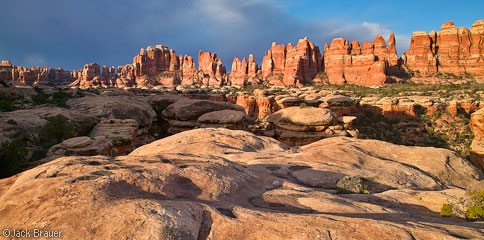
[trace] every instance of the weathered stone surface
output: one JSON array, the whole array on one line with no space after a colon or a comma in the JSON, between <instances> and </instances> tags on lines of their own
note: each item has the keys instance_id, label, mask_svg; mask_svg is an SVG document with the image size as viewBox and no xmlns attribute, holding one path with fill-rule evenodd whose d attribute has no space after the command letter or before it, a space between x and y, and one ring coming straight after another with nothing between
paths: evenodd
<instances>
[{"instance_id":1,"label":"weathered stone surface","mask_svg":"<svg viewBox=\"0 0 484 240\"><path fill-rule=\"evenodd\" d=\"M289 108L284 108L268 116L266 120L275 127L275 138L289 145L294 146L306 145L324 138L339 136L352 136L357 137L358 133L352 129L351 124L339 125L336 120L336 116L332 111L323 108L307 107L287 107Z\"/></svg>"},{"instance_id":2,"label":"weathered stone surface","mask_svg":"<svg viewBox=\"0 0 484 240\"><path fill-rule=\"evenodd\" d=\"M156 114L149 104L135 97L127 96L108 96L96 95L94 96L88 96L80 98L71 99L66 103L71 109L100 118L115 119L135 119L139 124L140 128L148 127L151 125L152 121Z\"/></svg>"},{"instance_id":3,"label":"weathered stone surface","mask_svg":"<svg viewBox=\"0 0 484 240\"><path fill-rule=\"evenodd\" d=\"M247 119L245 112L238 110L222 110L218 111L215 111L204 114L198 118L199 123L216 124L240 124Z\"/></svg>"},{"instance_id":4,"label":"weathered stone surface","mask_svg":"<svg viewBox=\"0 0 484 240\"><path fill-rule=\"evenodd\" d=\"M221 111L216 111L204 114L198 118L198 122L200 123L200 127L205 128L217 128L240 129L245 129L247 125L248 118L244 111L236 110L219 110Z\"/></svg>"},{"instance_id":5,"label":"weathered stone surface","mask_svg":"<svg viewBox=\"0 0 484 240\"><path fill-rule=\"evenodd\" d=\"M168 119L185 120L196 120L202 115L206 113L223 110L229 109L230 110L244 111L243 107L233 104L229 103L212 101L206 100L185 99L176 102L168 106L163 112L163 117Z\"/></svg>"},{"instance_id":6,"label":"weathered stone surface","mask_svg":"<svg viewBox=\"0 0 484 240\"><path fill-rule=\"evenodd\" d=\"M106 119L99 122L90 133L90 136L95 137L102 136L111 141L112 145L116 150L116 155L122 155L126 154L133 145L135 141L137 135L138 129L138 121L131 119Z\"/></svg>"},{"instance_id":7,"label":"weathered stone surface","mask_svg":"<svg viewBox=\"0 0 484 240\"><path fill-rule=\"evenodd\" d=\"M83 136L84 137L79 137L68 139L59 144L52 146L49 150L47 154L48 157L71 156L90 156L101 155L110 156L114 153L112 152L113 146L110 139L103 136L94 137L94 138Z\"/></svg>"},{"instance_id":8,"label":"weathered stone surface","mask_svg":"<svg viewBox=\"0 0 484 240\"><path fill-rule=\"evenodd\" d=\"M230 103L207 100L187 99L181 99L170 105L163 110L162 115L163 119L167 121L170 125L170 129L168 131L171 133L176 133L178 132L192 129L201 125L201 122L197 120L203 115L209 113L224 110L232 110L244 113L244 108L240 106ZM223 125L226 123L221 123L222 125L208 125L203 127L220 127L243 128L240 126L230 125ZM218 112L201 118L208 121L208 116L214 120L216 115L221 121L224 121L219 118L222 117Z\"/></svg>"},{"instance_id":9,"label":"weathered stone surface","mask_svg":"<svg viewBox=\"0 0 484 240\"><path fill-rule=\"evenodd\" d=\"M0 229L9 228L13 225L18 229L45 228L62 230L62 237L68 239L122 239L137 236L141 239L301 239L355 239L440 239L462 237L479 239L484 237L481 224L463 221L453 218L442 218L439 214L441 205L465 197L465 189L484 177L466 161L451 151L441 149L398 146L380 141L339 138L326 139L301 148L294 152L275 140L241 131L222 129L198 129L172 136L137 149L127 156L113 158L100 156L86 157L63 157L29 170L10 178L0 180ZM369 194L334 194L337 182L346 176L358 176L364 178Z\"/></svg>"},{"instance_id":10,"label":"weathered stone surface","mask_svg":"<svg viewBox=\"0 0 484 240\"><path fill-rule=\"evenodd\" d=\"M63 108L49 107L40 107L40 108L20 110L9 112L1 112L0 115L0 142L9 141L20 135L30 140L34 140L38 135L43 126L46 124L49 117L53 117L60 114L68 118L75 128L75 131L80 135L87 135L99 120L94 116ZM8 123L8 119L15 123L15 124Z\"/></svg>"},{"instance_id":11,"label":"weathered stone surface","mask_svg":"<svg viewBox=\"0 0 484 240\"><path fill-rule=\"evenodd\" d=\"M484 170L484 108L473 113L470 120L470 127L474 135L474 139L471 145L471 153L470 157L473 164L478 168Z\"/></svg>"},{"instance_id":12,"label":"weathered stone surface","mask_svg":"<svg viewBox=\"0 0 484 240\"><path fill-rule=\"evenodd\" d=\"M282 109L275 113L270 115L267 119L267 121L272 122L276 124L291 124L303 126L328 126L334 123L335 119L335 115L329 110L320 108L308 107L303 108L299 107L291 107Z\"/></svg>"},{"instance_id":13,"label":"weathered stone surface","mask_svg":"<svg viewBox=\"0 0 484 240\"><path fill-rule=\"evenodd\" d=\"M83 69L78 79L79 84L78 85L83 87L96 86L105 86L104 80L101 75L101 70L99 65L95 63L90 63L92 64L86 64Z\"/></svg>"}]
</instances>

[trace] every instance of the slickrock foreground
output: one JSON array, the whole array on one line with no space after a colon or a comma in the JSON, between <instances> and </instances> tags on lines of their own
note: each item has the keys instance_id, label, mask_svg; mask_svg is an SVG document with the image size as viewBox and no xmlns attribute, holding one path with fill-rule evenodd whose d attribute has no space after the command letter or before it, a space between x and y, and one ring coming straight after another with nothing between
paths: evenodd
<instances>
[{"instance_id":1,"label":"slickrock foreground","mask_svg":"<svg viewBox=\"0 0 484 240\"><path fill-rule=\"evenodd\" d=\"M0 181L0 228L41 228L45 230L62 230L62 239L341 239L413 239L484 238L482 223L467 222L454 218L441 218L438 212L443 203L463 197L466 189L483 183L484 175L455 153L442 149L399 146L379 141L350 139L342 137L323 140L292 151L285 145L275 140L241 131L208 128L188 131L146 145L123 157L63 157L17 175ZM369 194L335 194L337 182L345 176L359 176L365 179Z\"/></svg>"}]
</instances>

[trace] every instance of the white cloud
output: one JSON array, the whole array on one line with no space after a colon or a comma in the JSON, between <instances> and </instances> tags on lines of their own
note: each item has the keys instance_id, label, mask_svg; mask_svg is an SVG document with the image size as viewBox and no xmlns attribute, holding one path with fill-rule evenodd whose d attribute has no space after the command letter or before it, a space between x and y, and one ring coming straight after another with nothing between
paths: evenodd
<instances>
[{"instance_id":1,"label":"white cloud","mask_svg":"<svg viewBox=\"0 0 484 240\"><path fill-rule=\"evenodd\" d=\"M393 31L385 27L379 23L366 22L358 23L343 23L340 21L333 21L329 20L319 23L319 29L321 29L321 37L327 39L328 43L335 38L344 38L350 41L355 40L359 41L361 45L361 43L365 41L372 42L377 35L382 35L388 44L389 37ZM400 56L409 48L410 36L399 34L397 31L395 34L397 51Z\"/></svg>"}]
</instances>

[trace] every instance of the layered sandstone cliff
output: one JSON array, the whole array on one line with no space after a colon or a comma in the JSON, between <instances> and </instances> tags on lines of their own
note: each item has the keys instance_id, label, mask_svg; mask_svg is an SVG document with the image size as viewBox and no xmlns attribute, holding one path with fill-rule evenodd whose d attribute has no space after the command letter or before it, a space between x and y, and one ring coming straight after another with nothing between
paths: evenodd
<instances>
[{"instance_id":1,"label":"layered sandstone cliff","mask_svg":"<svg viewBox=\"0 0 484 240\"><path fill-rule=\"evenodd\" d=\"M398 59L395 46L395 38L393 32L390 38L388 48L385 41L381 35L377 36L372 43L365 41L361 46L358 41L350 42L342 38L337 38L332 41L330 46L325 45L324 57L325 71L327 75L329 84L342 84L346 83L351 84L367 86L379 86L387 83L387 75L393 74L399 71L398 63Z\"/></svg>"},{"instance_id":2,"label":"layered sandstone cliff","mask_svg":"<svg viewBox=\"0 0 484 240\"><path fill-rule=\"evenodd\" d=\"M268 81L270 85L283 86L303 85L312 82L312 81L318 72L322 71L322 56L318 47L311 42L310 42L307 37L299 40L298 44L294 47L290 42L287 47L284 44L280 45L272 44L271 48L264 56L262 64L262 77Z\"/></svg>"},{"instance_id":3,"label":"layered sandstone cliff","mask_svg":"<svg viewBox=\"0 0 484 240\"><path fill-rule=\"evenodd\" d=\"M81 71L65 71L60 68L55 69L35 67L29 68L15 66L4 60L0 65L0 80L11 80L27 84L64 85L87 87L107 86L122 87L143 87L183 85L188 86L242 86L264 84L272 86L297 86L322 83L341 84L346 83L367 86L378 86L398 80L422 81L432 83L445 81L455 83L459 80L473 79L484 83L484 20L477 20L470 29L464 27L456 28L452 22L444 23L438 32L433 31L429 33L422 31L413 32L409 50L399 59L396 50L395 36L392 32L387 44L384 38L380 34L371 42L366 42L350 41L340 38L334 39L330 45L326 44L324 48L324 59L319 48L306 38L299 40L295 46L290 43L286 46L273 43L263 58L260 70L251 53L248 59L235 57L232 64L231 73L227 74L221 59L215 53L200 51L197 60L187 55L177 55L174 50L162 45L149 46L133 58L133 63L115 68L88 63Z\"/></svg>"},{"instance_id":4,"label":"layered sandstone cliff","mask_svg":"<svg viewBox=\"0 0 484 240\"><path fill-rule=\"evenodd\" d=\"M255 85L259 83L259 78L257 75L259 69L257 64L255 63L254 56L250 53L248 62L245 57L241 60L237 57L235 57L232 66L231 74L229 75L230 81L230 85L235 86L240 86Z\"/></svg>"},{"instance_id":5,"label":"layered sandstone cliff","mask_svg":"<svg viewBox=\"0 0 484 240\"><path fill-rule=\"evenodd\" d=\"M429 77L441 74L449 74L457 76L468 76L472 75L477 81L484 81L484 20L478 20L473 24L471 30L464 27L456 28L453 22L447 22L443 24L440 31L427 33L423 31L413 32L410 48L402 57L402 64L409 72L418 77Z\"/></svg>"},{"instance_id":6,"label":"layered sandstone cliff","mask_svg":"<svg viewBox=\"0 0 484 240\"><path fill-rule=\"evenodd\" d=\"M226 68L224 67L220 58L217 58L217 54L208 52L199 51L198 61L199 71L202 76L202 84L205 86L219 86L223 85L224 81L224 77L226 74Z\"/></svg>"}]
</instances>

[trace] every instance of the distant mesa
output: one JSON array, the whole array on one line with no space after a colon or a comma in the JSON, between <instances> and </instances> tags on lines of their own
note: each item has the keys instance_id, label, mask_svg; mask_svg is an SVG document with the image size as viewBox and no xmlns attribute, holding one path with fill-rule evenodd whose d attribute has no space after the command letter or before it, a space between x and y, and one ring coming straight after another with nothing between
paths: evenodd
<instances>
[{"instance_id":1,"label":"distant mesa","mask_svg":"<svg viewBox=\"0 0 484 240\"><path fill-rule=\"evenodd\" d=\"M95 63L85 65L83 69L78 71L66 71L61 68L34 67L30 68L15 66L3 59L0 65L0 80L21 82L26 84L63 85L85 87L142 87L183 85L188 86L241 86L254 85L287 86L301 86L309 84L352 84L366 86L379 86L398 81L410 81L431 83L454 82L469 79L484 83L484 20L479 20L473 23L472 28L461 27L457 28L453 22L443 23L439 32L417 31L413 33L409 49L399 58L396 51L395 35L391 33L388 44L380 34L371 42L350 41L342 38L333 39L330 44L326 43L322 50L307 38L300 39L295 46L291 43L286 45L273 42L263 58L261 66L256 63L253 54L243 58L235 57L232 63L230 75L216 53L200 51L198 57L198 70L193 56L178 56L174 50L162 45L149 46L133 58L133 63L116 67L101 66Z\"/></svg>"}]
</instances>

